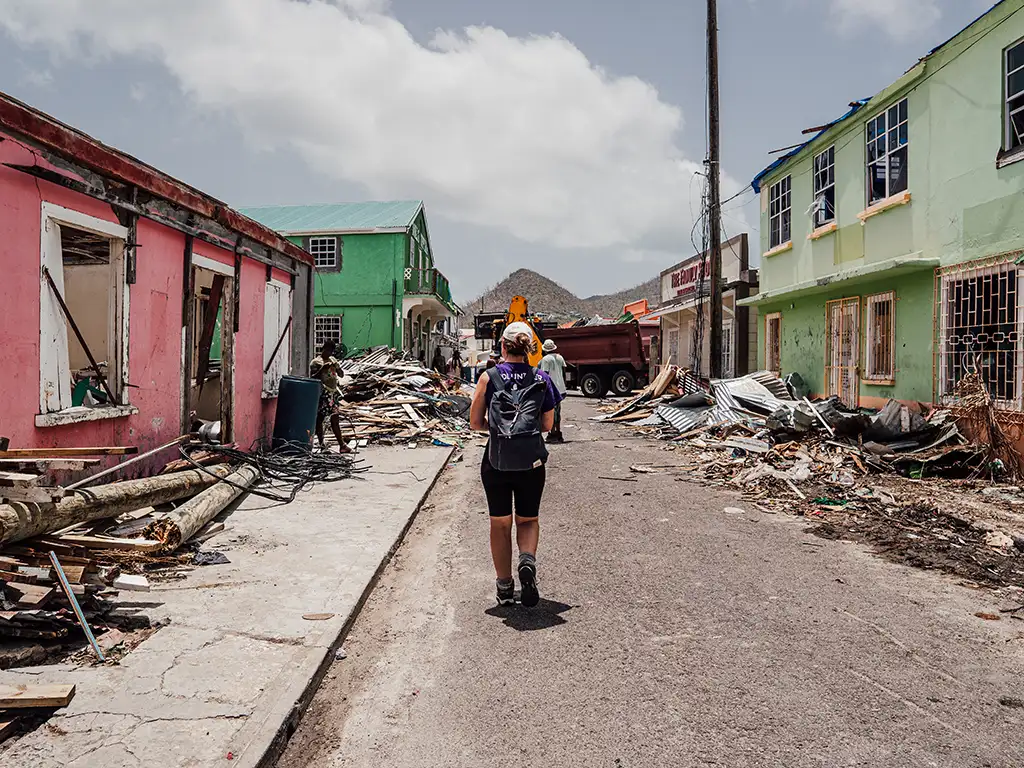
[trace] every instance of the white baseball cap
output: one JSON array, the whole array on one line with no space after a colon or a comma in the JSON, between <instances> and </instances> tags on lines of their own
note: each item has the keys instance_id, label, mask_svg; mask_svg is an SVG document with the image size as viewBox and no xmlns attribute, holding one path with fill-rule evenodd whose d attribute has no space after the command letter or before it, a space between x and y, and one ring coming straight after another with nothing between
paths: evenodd
<instances>
[{"instance_id":1,"label":"white baseball cap","mask_svg":"<svg viewBox=\"0 0 1024 768\"><path fill-rule=\"evenodd\" d=\"M531 327L524 322L518 321L507 325L502 335L502 338L509 341L514 341L517 335L524 334L533 339L533 331Z\"/></svg>"}]
</instances>

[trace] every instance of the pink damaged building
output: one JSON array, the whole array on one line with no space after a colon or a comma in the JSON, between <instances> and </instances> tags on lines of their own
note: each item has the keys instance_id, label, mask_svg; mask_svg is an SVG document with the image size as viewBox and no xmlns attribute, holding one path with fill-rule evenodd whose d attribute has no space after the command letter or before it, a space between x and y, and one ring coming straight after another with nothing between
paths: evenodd
<instances>
[{"instance_id":1,"label":"pink damaged building","mask_svg":"<svg viewBox=\"0 0 1024 768\"><path fill-rule=\"evenodd\" d=\"M217 200L10 97L0 94L0 351L6 376L0 408L0 437L9 439L10 448L133 446L141 453L165 444L205 422L220 422L221 438L244 447L271 433L280 376L305 370L310 356L313 260L308 253ZM138 463L130 474L146 474L175 456L169 452Z\"/></svg>"}]
</instances>

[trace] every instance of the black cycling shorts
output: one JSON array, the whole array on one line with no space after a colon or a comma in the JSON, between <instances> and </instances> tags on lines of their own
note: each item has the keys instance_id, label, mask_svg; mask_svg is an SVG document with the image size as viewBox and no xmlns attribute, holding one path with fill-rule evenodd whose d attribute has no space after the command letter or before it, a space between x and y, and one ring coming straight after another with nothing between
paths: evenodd
<instances>
[{"instance_id":1,"label":"black cycling shorts","mask_svg":"<svg viewBox=\"0 0 1024 768\"><path fill-rule=\"evenodd\" d=\"M538 518L546 476L544 466L525 471L498 471L491 466L485 448L481 471L481 476L491 517L508 517L514 514L523 518Z\"/></svg>"}]
</instances>

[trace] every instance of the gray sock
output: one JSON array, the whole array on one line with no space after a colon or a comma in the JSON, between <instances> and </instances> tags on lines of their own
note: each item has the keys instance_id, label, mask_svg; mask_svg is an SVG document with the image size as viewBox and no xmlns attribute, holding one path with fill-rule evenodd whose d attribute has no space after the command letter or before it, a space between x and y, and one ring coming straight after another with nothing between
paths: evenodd
<instances>
[{"instance_id":1,"label":"gray sock","mask_svg":"<svg viewBox=\"0 0 1024 768\"><path fill-rule=\"evenodd\" d=\"M498 589L505 589L514 588L515 583L513 577L506 580L496 579L496 585Z\"/></svg>"},{"instance_id":2,"label":"gray sock","mask_svg":"<svg viewBox=\"0 0 1024 768\"><path fill-rule=\"evenodd\" d=\"M530 564L536 567L536 557L533 553L524 552L519 554L519 565L520 567L525 564Z\"/></svg>"}]
</instances>

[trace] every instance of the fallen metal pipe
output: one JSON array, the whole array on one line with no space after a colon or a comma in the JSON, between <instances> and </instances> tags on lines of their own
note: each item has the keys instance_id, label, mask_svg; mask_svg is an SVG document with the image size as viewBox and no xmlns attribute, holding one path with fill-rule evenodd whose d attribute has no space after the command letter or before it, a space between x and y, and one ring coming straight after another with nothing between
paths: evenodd
<instances>
[{"instance_id":1,"label":"fallen metal pipe","mask_svg":"<svg viewBox=\"0 0 1024 768\"><path fill-rule=\"evenodd\" d=\"M174 447L190 439L190 435L183 435L168 443L142 454L137 455L133 458L72 484L65 486L65 490L72 490L83 487L90 484L99 479L116 473L128 466L143 460L169 448Z\"/></svg>"}]
</instances>

